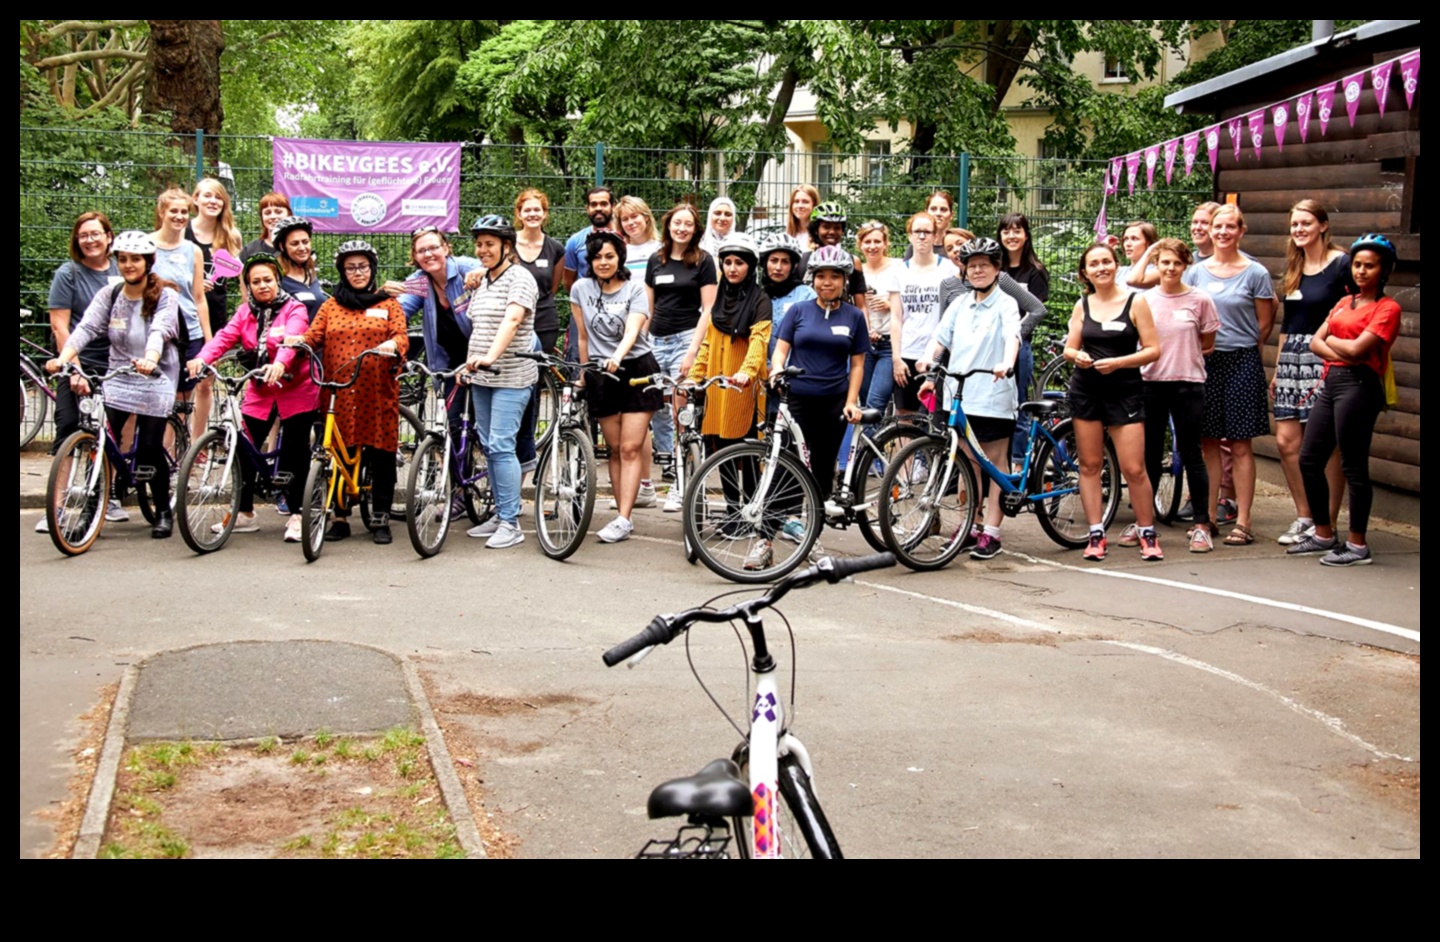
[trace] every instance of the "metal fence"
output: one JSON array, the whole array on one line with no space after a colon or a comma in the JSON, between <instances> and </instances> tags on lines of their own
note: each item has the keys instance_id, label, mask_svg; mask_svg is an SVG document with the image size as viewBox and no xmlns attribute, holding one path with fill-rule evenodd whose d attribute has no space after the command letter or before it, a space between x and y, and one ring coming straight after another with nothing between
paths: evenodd
<instances>
[{"instance_id":1,"label":"metal fence","mask_svg":"<svg viewBox=\"0 0 1440 942\"><path fill-rule=\"evenodd\" d=\"M1102 161L894 154L880 141L864 153L703 151L621 147L467 144L462 148L461 223L487 212L509 213L517 193L528 186L544 190L551 202L550 234L562 239L585 225L584 192L597 183L646 200L657 218L680 200L704 207L721 194L736 202L740 227L758 233L784 228L791 193L800 182L815 184L823 197L846 205L852 224L875 217L891 225L893 252L904 251L904 220L925 207L930 193L939 188L959 198L953 223L990 235L1002 214L1018 210L1028 214L1040 256L1052 271L1051 318L1062 323L1079 292L1073 275L1079 252L1093 239L1092 226L1100 206ZM217 176L230 188L237 224L248 241L260 233L258 199L273 188L271 140L267 137L21 127L20 194L21 305L43 315L50 278L66 257L71 221L83 211L104 211L117 228L155 228L155 196L171 184L190 189L199 176ZM1190 207L1211 197L1208 166L1189 179L1109 199L1110 220L1150 219L1164 235L1187 236ZM384 277L408 272L408 236L364 234L379 250ZM322 259L349 235L323 234L315 239ZM44 331L31 328L32 339L41 340Z\"/></svg>"}]
</instances>

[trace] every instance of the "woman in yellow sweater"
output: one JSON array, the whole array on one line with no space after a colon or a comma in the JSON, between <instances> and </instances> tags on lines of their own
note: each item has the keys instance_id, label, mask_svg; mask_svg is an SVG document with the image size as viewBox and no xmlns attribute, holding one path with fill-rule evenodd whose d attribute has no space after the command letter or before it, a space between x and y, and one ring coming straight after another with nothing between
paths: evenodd
<instances>
[{"instance_id":1,"label":"woman in yellow sweater","mask_svg":"<svg viewBox=\"0 0 1440 942\"><path fill-rule=\"evenodd\" d=\"M709 389L703 429L709 453L751 436L759 417L764 415L763 389L771 329L771 301L758 284L755 273L758 258L754 243L746 233L731 233L717 249L722 271L720 289L705 337L687 378L698 383L717 375L726 375L740 390L724 390L716 386Z\"/></svg>"}]
</instances>

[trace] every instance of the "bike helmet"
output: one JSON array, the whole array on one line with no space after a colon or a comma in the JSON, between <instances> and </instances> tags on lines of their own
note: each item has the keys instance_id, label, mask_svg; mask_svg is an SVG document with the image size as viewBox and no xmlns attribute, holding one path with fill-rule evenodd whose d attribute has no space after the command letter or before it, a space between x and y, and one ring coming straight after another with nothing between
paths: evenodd
<instances>
[{"instance_id":1,"label":"bike helmet","mask_svg":"<svg viewBox=\"0 0 1440 942\"><path fill-rule=\"evenodd\" d=\"M313 225L307 218L296 216L288 216L279 220L272 230L271 236L272 244L283 249L284 241L290 230L298 228L304 229L307 234L313 236Z\"/></svg>"},{"instance_id":2,"label":"bike helmet","mask_svg":"<svg viewBox=\"0 0 1440 942\"><path fill-rule=\"evenodd\" d=\"M808 230L812 240L818 240L819 223L824 222L840 223L842 227L847 224L848 218L845 210L839 203L832 201L825 201L816 206L812 212L808 226Z\"/></svg>"},{"instance_id":3,"label":"bike helmet","mask_svg":"<svg viewBox=\"0 0 1440 942\"><path fill-rule=\"evenodd\" d=\"M756 246L751 236L746 233L733 231L726 235L717 247L715 253L717 258L722 259L727 255L740 255L747 258L749 265L753 268L758 260Z\"/></svg>"},{"instance_id":4,"label":"bike helmet","mask_svg":"<svg viewBox=\"0 0 1440 942\"><path fill-rule=\"evenodd\" d=\"M589 262L599 251L603 244L610 244L615 250L618 260L617 276L623 280L629 278L629 273L626 268L627 254L627 244L624 239L619 233L606 229L599 229L587 233L585 241L587 264L586 276L594 278L593 268L589 267Z\"/></svg>"},{"instance_id":5,"label":"bike helmet","mask_svg":"<svg viewBox=\"0 0 1440 942\"><path fill-rule=\"evenodd\" d=\"M249 285L248 276L252 268L261 265L269 266L275 271L277 282L283 275L279 262L274 256L264 253L256 253L248 258L242 266L241 281L242 285Z\"/></svg>"},{"instance_id":6,"label":"bike helmet","mask_svg":"<svg viewBox=\"0 0 1440 942\"><path fill-rule=\"evenodd\" d=\"M852 256L845 250L838 246L825 245L816 249L810 254L807 266L807 277L812 279L815 273L822 270L838 270L847 278L854 272L854 262Z\"/></svg>"},{"instance_id":7,"label":"bike helmet","mask_svg":"<svg viewBox=\"0 0 1440 942\"><path fill-rule=\"evenodd\" d=\"M343 263L344 258L350 255L359 254L366 256L372 266L372 273L378 270L378 255L374 248L367 242L363 240L347 240L338 247L334 255L336 270L344 276Z\"/></svg>"},{"instance_id":8,"label":"bike helmet","mask_svg":"<svg viewBox=\"0 0 1440 942\"><path fill-rule=\"evenodd\" d=\"M1000 267L1004 256L1001 245L989 237L978 237L964 244L959 251L959 255L962 265L967 264L972 257L979 256L989 257L996 266Z\"/></svg>"},{"instance_id":9,"label":"bike helmet","mask_svg":"<svg viewBox=\"0 0 1440 942\"><path fill-rule=\"evenodd\" d=\"M763 265L769 256L779 250L788 253L791 258L792 265L798 265L802 257L802 253L798 241L792 236L784 232L779 232L767 236L760 244L758 250L758 261Z\"/></svg>"},{"instance_id":10,"label":"bike helmet","mask_svg":"<svg viewBox=\"0 0 1440 942\"><path fill-rule=\"evenodd\" d=\"M1398 256L1394 245L1385 235L1373 232L1362 234L1350 247L1349 252L1352 256L1360 250L1369 250L1374 251L1391 264L1395 262Z\"/></svg>"},{"instance_id":11,"label":"bike helmet","mask_svg":"<svg viewBox=\"0 0 1440 942\"><path fill-rule=\"evenodd\" d=\"M500 215L491 213L478 217L472 225L470 230L473 238L484 233L498 237L503 242L509 242L513 244L516 240L516 232L511 221Z\"/></svg>"},{"instance_id":12,"label":"bike helmet","mask_svg":"<svg viewBox=\"0 0 1440 942\"><path fill-rule=\"evenodd\" d=\"M114 239L111 248L111 254L125 253L152 257L157 254L157 246L149 234L136 230L130 230L119 233Z\"/></svg>"}]
</instances>

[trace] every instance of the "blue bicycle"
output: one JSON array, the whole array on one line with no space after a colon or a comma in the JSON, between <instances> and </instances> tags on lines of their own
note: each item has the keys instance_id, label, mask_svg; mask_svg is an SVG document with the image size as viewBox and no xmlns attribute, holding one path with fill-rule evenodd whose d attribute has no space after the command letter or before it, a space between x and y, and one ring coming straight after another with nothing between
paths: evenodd
<instances>
[{"instance_id":1,"label":"blue bicycle","mask_svg":"<svg viewBox=\"0 0 1440 942\"><path fill-rule=\"evenodd\" d=\"M948 427L940 434L929 434L910 443L891 462L882 481L878 512L881 532L888 547L906 567L923 572L946 566L967 544L983 494L978 490L970 454L989 478L999 483L1001 507L1007 517L1033 511L1046 535L1062 546L1075 549L1085 545L1090 527L1080 502L1078 454L1066 400L1057 397L1023 403L1020 407L1022 421L1029 421L1030 446L1020 471L1011 475L988 460L972 432L958 395L952 404ZM1113 444L1106 438L1101 478L1104 524L1108 527L1118 508L1121 495L1121 477ZM936 368L926 377L937 384L946 375L962 382L971 375L991 374L987 369L955 373ZM961 436L969 444L970 456L960 449Z\"/></svg>"}]
</instances>

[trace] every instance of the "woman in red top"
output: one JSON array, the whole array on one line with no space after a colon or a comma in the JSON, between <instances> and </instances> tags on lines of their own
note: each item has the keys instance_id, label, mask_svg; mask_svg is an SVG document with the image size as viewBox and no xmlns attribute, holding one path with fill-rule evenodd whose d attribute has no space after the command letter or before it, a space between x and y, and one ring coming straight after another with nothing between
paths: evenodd
<instances>
[{"instance_id":1,"label":"woman in red top","mask_svg":"<svg viewBox=\"0 0 1440 942\"><path fill-rule=\"evenodd\" d=\"M1329 566L1367 565L1374 561L1365 539L1372 499L1372 487L1369 477L1369 451L1375 423L1386 402L1384 381L1390 350L1400 328L1401 312L1398 303L1383 293L1397 260L1393 244L1383 234L1364 234L1351 247L1351 276L1359 292L1340 301L1311 339L1311 350L1325 361L1323 383L1312 405L1300 454L1300 469L1315 525L1315 533L1286 548L1289 555L1324 554L1320 563ZM1329 511L1329 489L1325 473L1326 464L1338 444L1350 499L1348 541L1338 543Z\"/></svg>"}]
</instances>

